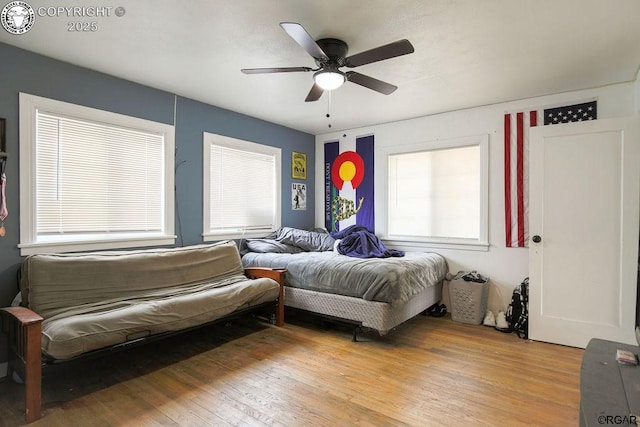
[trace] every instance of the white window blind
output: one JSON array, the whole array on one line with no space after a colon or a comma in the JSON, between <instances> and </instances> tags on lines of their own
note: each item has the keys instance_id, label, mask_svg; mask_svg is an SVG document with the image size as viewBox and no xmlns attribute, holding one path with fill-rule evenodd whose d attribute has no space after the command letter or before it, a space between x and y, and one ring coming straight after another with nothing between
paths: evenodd
<instances>
[{"instance_id":1,"label":"white window blind","mask_svg":"<svg viewBox=\"0 0 640 427\"><path fill-rule=\"evenodd\" d=\"M210 188L211 230L236 229L261 229L270 230L274 228L275 220L275 158L271 155L256 153L212 145L211 150L211 184Z\"/></svg>"},{"instance_id":2,"label":"white window blind","mask_svg":"<svg viewBox=\"0 0 640 427\"><path fill-rule=\"evenodd\" d=\"M384 151L380 168L387 181L384 196L377 199L381 210L386 213L385 221L381 222L380 233L383 239L393 247L408 250L422 250L430 248L480 250L488 250L488 211L489 189L488 185L489 143L488 134L465 137L427 141L404 145L395 145Z\"/></svg>"},{"instance_id":3,"label":"white window blind","mask_svg":"<svg viewBox=\"0 0 640 427\"><path fill-rule=\"evenodd\" d=\"M203 144L203 179L204 198L203 207L203 236L205 240L212 240L248 237L259 237L277 229L280 225L281 181L281 149L274 147L214 134L204 133Z\"/></svg>"},{"instance_id":4,"label":"white window blind","mask_svg":"<svg viewBox=\"0 0 640 427\"><path fill-rule=\"evenodd\" d=\"M401 154L389 156L389 234L396 235L478 239L480 236L480 199L481 195L480 162L480 150L478 146L465 147Z\"/></svg>"},{"instance_id":5,"label":"white window blind","mask_svg":"<svg viewBox=\"0 0 640 427\"><path fill-rule=\"evenodd\" d=\"M164 166L164 141L162 135L121 128L38 112L36 128L36 170L37 236L79 234L160 232L163 228Z\"/></svg>"},{"instance_id":6,"label":"white window blind","mask_svg":"<svg viewBox=\"0 0 640 427\"><path fill-rule=\"evenodd\" d=\"M174 126L166 124L22 93L20 93L20 241L19 247L22 256L40 253L97 250L166 245L175 243L174 226Z\"/></svg>"}]
</instances>

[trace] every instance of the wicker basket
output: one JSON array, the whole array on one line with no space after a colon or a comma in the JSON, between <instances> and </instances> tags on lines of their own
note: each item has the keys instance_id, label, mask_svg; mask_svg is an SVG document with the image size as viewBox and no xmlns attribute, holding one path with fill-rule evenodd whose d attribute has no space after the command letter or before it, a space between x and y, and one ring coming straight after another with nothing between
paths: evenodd
<instances>
[{"instance_id":1,"label":"wicker basket","mask_svg":"<svg viewBox=\"0 0 640 427\"><path fill-rule=\"evenodd\" d=\"M478 325L482 323L487 308L488 292L488 280L481 282L466 281L462 279L454 279L449 282L449 294L451 306L451 313L453 321Z\"/></svg>"}]
</instances>

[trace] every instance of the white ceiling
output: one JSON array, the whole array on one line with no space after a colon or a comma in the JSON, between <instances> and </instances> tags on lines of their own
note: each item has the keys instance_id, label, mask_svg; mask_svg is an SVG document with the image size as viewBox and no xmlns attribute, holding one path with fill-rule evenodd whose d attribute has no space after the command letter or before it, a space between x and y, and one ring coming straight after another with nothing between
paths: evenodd
<instances>
[{"instance_id":1,"label":"white ceiling","mask_svg":"<svg viewBox=\"0 0 640 427\"><path fill-rule=\"evenodd\" d=\"M635 80L640 64L640 1L636 0L284 0L109 0L100 2L77 0L26 0L37 11L40 6L112 6L110 17L91 18L37 17L33 28L24 35L13 35L1 30L0 41L71 63L313 134L359 127L488 104ZM278 26L284 21L301 23L313 38L336 37L350 44L350 55L404 38L416 47L413 54L359 67L354 70L396 85L400 88L388 97L349 82L313 104L303 102L312 85L312 73L295 73L244 75L240 68L305 66L316 67L312 58ZM70 21L97 21L97 31L84 33L66 31ZM127 10L122 18L115 15L117 5Z\"/></svg>"}]
</instances>

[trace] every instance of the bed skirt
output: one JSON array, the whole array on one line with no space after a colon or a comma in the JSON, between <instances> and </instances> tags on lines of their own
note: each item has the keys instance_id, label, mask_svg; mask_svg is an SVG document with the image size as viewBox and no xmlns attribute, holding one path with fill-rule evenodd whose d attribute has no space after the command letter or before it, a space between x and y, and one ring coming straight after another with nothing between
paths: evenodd
<instances>
[{"instance_id":1,"label":"bed skirt","mask_svg":"<svg viewBox=\"0 0 640 427\"><path fill-rule=\"evenodd\" d=\"M325 293L285 286L285 296L284 301L286 306L360 323L362 327L370 328L378 331L382 335L407 320L415 316L441 300L442 294L442 282L423 290L408 301L401 305L395 305L335 294Z\"/></svg>"}]
</instances>

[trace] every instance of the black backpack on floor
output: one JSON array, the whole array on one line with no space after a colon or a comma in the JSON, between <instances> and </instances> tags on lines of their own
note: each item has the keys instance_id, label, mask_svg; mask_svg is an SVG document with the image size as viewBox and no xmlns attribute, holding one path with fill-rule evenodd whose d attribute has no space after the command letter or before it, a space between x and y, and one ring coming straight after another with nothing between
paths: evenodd
<instances>
[{"instance_id":1,"label":"black backpack on floor","mask_svg":"<svg viewBox=\"0 0 640 427\"><path fill-rule=\"evenodd\" d=\"M528 287L529 283L529 279L527 276L520 285L516 286L513 292L511 301L505 314L506 320L509 324L512 331L515 331L520 338L528 339L528 318L529 312L528 308L529 296L529 291Z\"/></svg>"}]
</instances>

